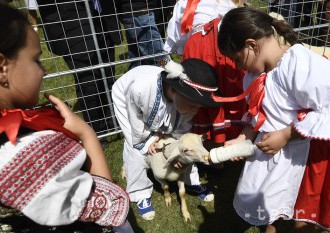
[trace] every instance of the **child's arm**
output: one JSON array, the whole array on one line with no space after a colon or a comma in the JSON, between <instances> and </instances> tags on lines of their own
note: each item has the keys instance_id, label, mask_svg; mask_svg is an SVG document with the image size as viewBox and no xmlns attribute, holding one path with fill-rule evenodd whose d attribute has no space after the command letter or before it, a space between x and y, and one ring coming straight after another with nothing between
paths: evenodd
<instances>
[{"instance_id":1,"label":"child's arm","mask_svg":"<svg viewBox=\"0 0 330 233\"><path fill-rule=\"evenodd\" d=\"M267 133L262 136L261 141L256 143L257 147L262 151L267 154L271 155L275 155L282 148L286 145L289 140L296 139L302 139L303 137L296 131L292 125L289 126L281 130L279 130Z\"/></svg>"},{"instance_id":2,"label":"child's arm","mask_svg":"<svg viewBox=\"0 0 330 233\"><path fill-rule=\"evenodd\" d=\"M255 132L252 126L250 125L246 125L243 129L239 136L237 138L230 140L226 141L224 144L225 147L231 145L232 145L244 140L249 140L254 141L255 138L258 132Z\"/></svg>"},{"instance_id":3,"label":"child's arm","mask_svg":"<svg viewBox=\"0 0 330 233\"><path fill-rule=\"evenodd\" d=\"M46 95L46 97L54 106L60 113L65 120L64 127L69 130L77 136L82 142L87 154L87 159L86 163L88 172L94 175L97 175L108 179L112 181L113 179L104 153L100 143L94 131L87 123L74 113L67 107L63 101L56 97L51 95Z\"/></svg>"},{"instance_id":4,"label":"child's arm","mask_svg":"<svg viewBox=\"0 0 330 233\"><path fill-rule=\"evenodd\" d=\"M246 141L244 140L249 140L253 142L258 132L254 132L253 127L250 125L246 125L238 137L231 140L225 142L223 147L214 148L210 150L210 155L207 159L211 161L213 163L219 163L228 160L237 161L243 159L248 156L253 152L253 146L249 147L250 145L246 146L242 143L243 146L233 147L226 149L227 146L229 146L237 144L241 144L241 142ZM240 150L243 148L249 148L245 151L241 151L237 153L237 155L233 154L238 150ZM232 157L235 156L237 157Z\"/></svg>"}]
</instances>

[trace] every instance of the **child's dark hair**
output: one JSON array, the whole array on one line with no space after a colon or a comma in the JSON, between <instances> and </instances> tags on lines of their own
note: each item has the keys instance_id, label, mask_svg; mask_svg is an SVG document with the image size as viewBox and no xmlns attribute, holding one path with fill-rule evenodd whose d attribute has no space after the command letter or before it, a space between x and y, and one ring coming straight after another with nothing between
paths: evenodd
<instances>
[{"instance_id":1,"label":"child's dark hair","mask_svg":"<svg viewBox=\"0 0 330 233\"><path fill-rule=\"evenodd\" d=\"M241 7L229 11L224 17L221 22L218 38L218 45L221 52L225 55L227 55L239 52L245 45L247 39L253 39L257 40L265 37L269 37L276 34L283 37L286 43L293 45L299 43L297 35L286 21L282 20L278 20L267 14L259 10L247 7ZM276 31L275 33L274 28Z\"/></svg>"},{"instance_id":2,"label":"child's dark hair","mask_svg":"<svg viewBox=\"0 0 330 233\"><path fill-rule=\"evenodd\" d=\"M25 46L26 39L27 35L27 31L29 23L25 15L18 10L10 7L5 4L0 4L0 54L3 54L6 58L11 58L15 57L20 49Z\"/></svg>"}]
</instances>

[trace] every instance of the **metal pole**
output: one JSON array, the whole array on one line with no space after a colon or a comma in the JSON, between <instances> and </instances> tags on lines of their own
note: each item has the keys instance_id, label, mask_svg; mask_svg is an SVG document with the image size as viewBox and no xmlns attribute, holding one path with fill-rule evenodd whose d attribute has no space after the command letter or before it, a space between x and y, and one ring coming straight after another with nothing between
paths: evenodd
<instances>
[{"instance_id":1,"label":"metal pole","mask_svg":"<svg viewBox=\"0 0 330 233\"><path fill-rule=\"evenodd\" d=\"M92 18L92 16L88 0L85 0L84 3L85 3L86 11L87 13L93 39L95 46L96 51L99 64L103 64L103 61L100 52L100 50L96 35L94 24ZM114 110L112 105L112 101L110 95L110 91L106 78L104 67L101 67L100 69L107 98L110 110L112 116L115 116ZM116 122L115 118L116 117L112 118L113 124L115 128L118 128L117 122Z\"/></svg>"}]
</instances>

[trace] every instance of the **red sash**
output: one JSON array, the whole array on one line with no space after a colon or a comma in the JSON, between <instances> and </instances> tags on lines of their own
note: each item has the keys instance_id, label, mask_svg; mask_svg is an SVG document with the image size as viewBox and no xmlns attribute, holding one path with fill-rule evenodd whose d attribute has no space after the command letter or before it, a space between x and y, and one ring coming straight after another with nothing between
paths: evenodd
<instances>
[{"instance_id":1,"label":"red sash","mask_svg":"<svg viewBox=\"0 0 330 233\"><path fill-rule=\"evenodd\" d=\"M13 144L16 142L17 135L20 127L22 127L37 131L46 130L53 130L57 131L62 132L71 138L78 141L79 139L71 132L63 127L64 123L64 120L56 109L52 108L44 108L39 110L23 110L19 109L5 110L1 110L0 121L0 133L6 132L5 133L9 141Z\"/></svg>"},{"instance_id":2,"label":"red sash","mask_svg":"<svg viewBox=\"0 0 330 233\"><path fill-rule=\"evenodd\" d=\"M195 11L200 0L188 0L183 16L183 17L181 21L181 34L187 33L192 29L193 21L195 13Z\"/></svg>"},{"instance_id":3,"label":"red sash","mask_svg":"<svg viewBox=\"0 0 330 233\"><path fill-rule=\"evenodd\" d=\"M238 96L232 97L220 97L213 95L212 96L213 99L217 102L233 102L238 101L242 99L246 96L249 95L248 103L249 105L248 113L252 116L256 116L259 113L258 119L256 125L254 129L256 132L260 128L266 119L266 115L262 107L262 101L264 97L264 89L266 78L267 77L266 73L262 73L258 78L256 78L244 92Z\"/></svg>"}]
</instances>

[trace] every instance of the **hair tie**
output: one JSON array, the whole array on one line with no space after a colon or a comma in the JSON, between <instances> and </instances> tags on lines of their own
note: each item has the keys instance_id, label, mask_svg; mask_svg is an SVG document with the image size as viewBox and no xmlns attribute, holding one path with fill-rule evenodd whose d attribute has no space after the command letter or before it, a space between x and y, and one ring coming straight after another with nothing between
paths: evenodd
<instances>
[{"instance_id":1,"label":"hair tie","mask_svg":"<svg viewBox=\"0 0 330 233\"><path fill-rule=\"evenodd\" d=\"M278 35L277 31L274 26L271 26L272 29L274 33L275 38L276 37L278 37Z\"/></svg>"}]
</instances>

